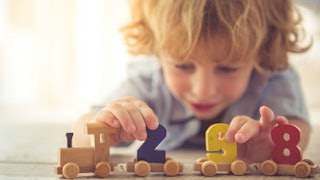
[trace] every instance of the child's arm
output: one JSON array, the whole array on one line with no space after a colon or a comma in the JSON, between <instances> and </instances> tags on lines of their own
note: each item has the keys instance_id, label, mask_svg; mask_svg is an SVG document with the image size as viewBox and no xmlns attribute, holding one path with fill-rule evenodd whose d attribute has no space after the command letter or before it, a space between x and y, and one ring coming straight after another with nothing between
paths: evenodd
<instances>
[{"instance_id":1,"label":"child's arm","mask_svg":"<svg viewBox=\"0 0 320 180\"><path fill-rule=\"evenodd\" d=\"M117 129L117 133L110 136L110 145L112 146L117 144L121 142L130 142L136 139L139 140L145 140L147 136L146 131L146 127L152 130L156 129L158 126L158 120L156 116L152 110L147 104L140 100L133 97L125 97L112 102L105 107L96 114L88 114L80 118L77 122L75 126L74 133L74 146L89 145L90 140L87 135L84 135L83 130L84 124L90 120L104 122L109 125Z\"/></svg>"},{"instance_id":2,"label":"child's arm","mask_svg":"<svg viewBox=\"0 0 320 180\"><path fill-rule=\"evenodd\" d=\"M254 120L249 117L245 116L238 116L234 118L231 122L226 135L226 141L235 141L239 144L238 147L238 158L243 160L249 163L257 162L261 162L267 159L271 159L271 153L274 146L271 136L271 131L275 125L273 111L264 105L260 110L261 117L259 121ZM307 124L302 121L298 120L288 120L284 117L281 116L276 118L277 123L287 124L289 123L297 125L301 130L301 135L300 146L303 151L307 144L309 137L309 129Z\"/></svg>"}]
</instances>

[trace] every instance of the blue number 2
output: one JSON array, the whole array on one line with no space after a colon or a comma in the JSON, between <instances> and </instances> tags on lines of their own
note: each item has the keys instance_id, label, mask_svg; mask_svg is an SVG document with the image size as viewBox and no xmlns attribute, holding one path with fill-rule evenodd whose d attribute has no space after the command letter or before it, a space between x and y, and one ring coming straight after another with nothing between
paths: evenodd
<instances>
[{"instance_id":1,"label":"blue number 2","mask_svg":"<svg viewBox=\"0 0 320 180\"><path fill-rule=\"evenodd\" d=\"M166 159L166 152L161 150L155 150L155 149L161 142L166 136L166 130L163 126L159 124L158 128L155 130L151 130L147 129L147 138L137 151L137 161L144 160L148 162L163 163L164 163Z\"/></svg>"}]
</instances>

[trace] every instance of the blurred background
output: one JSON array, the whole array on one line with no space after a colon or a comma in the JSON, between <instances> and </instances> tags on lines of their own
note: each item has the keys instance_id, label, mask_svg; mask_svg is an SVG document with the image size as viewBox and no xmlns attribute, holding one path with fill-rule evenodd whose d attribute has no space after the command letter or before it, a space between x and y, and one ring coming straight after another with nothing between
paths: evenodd
<instances>
[{"instance_id":1,"label":"blurred background","mask_svg":"<svg viewBox=\"0 0 320 180\"><path fill-rule=\"evenodd\" d=\"M90 1L86 0L0 0L0 121L57 121L74 120L74 115L80 115L95 101L110 92L125 76L126 63L130 58L126 51L122 38L117 29L127 22L129 18L129 12L126 0L109 1L99 0Z\"/></svg>"},{"instance_id":2,"label":"blurred background","mask_svg":"<svg viewBox=\"0 0 320 180\"><path fill-rule=\"evenodd\" d=\"M70 131L73 122L82 114L88 110L90 106L113 90L126 76L126 65L131 57L127 52L118 29L129 20L128 0L0 0L0 143L0 162L46 162L57 163L57 148L65 146L65 132ZM310 110L310 119L313 124L320 124L320 30L320 0L301 0L296 3L304 3L300 7L304 17L304 24L308 33L314 37L314 46L308 53L301 55L290 55L291 60L301 76L302 87ZM124 152L128 155L128 148Z\"/></svg>"},{"instance_id":3,"label":"blurred background","mask_svg":"<svg viewBox=\"0 0 320 180\"><path fill-rule=\"evenodd\" d=\"M129 20L129 13L127 0L108 1L104 0L0 0L0 122L56 122L75 121L76 117L87 111L88 107L111 91L125 78L126 64L130 58L126 51L122 38L118 32L118 28ZM316 7L312 4L308 4L306 0L301 8L304 16L304 24L308 33L314 36L314 46L308 53L301 55L291 55L292 61L300 72L307 103L311 110L311 116L318 112L320 105L320 86L319 81L320 71L319 39L320 35L319 20L319 8L310 11L307 7ZM313 122L320 122L312 118Z\"/></svg>"}]
</instances>

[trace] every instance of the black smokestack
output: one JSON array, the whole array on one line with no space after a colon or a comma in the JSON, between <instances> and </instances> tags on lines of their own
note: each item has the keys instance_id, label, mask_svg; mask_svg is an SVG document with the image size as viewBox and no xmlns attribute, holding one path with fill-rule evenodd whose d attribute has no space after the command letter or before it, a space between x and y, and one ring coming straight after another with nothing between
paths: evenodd
<instances>
[{"instance_id":1,"label":"black smokestack","mask_svg":"<svg viewBox=\"0 0 320 180\"><path fill-rule=\"evenodd\" d=\"M70 148L72 147L72 141L73 133L66 133L67 141L67 147Z\"/></svg>"}]
</instances>

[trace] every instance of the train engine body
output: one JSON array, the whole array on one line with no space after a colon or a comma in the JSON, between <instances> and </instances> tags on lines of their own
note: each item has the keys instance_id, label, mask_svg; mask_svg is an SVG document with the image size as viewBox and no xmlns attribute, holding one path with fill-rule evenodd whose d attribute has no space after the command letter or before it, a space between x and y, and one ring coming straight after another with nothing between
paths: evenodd
<instances>
[{"instance_id":1,"label":"train engine body","mask_svg":"<svg viewBox=\"0 0 320 180\"><path fill-rule=\"evenodd\" d=\"M111 162L110 164L110 153L109 151L110 147L108 138L110 134L115 133L115 129L103 123L93 122L95 123L88 123L86 126L86 133L93 135L93 147L71 147L70 136L68 139L68 148L60 148L58 158L58 165L55 169L55 174L62 174L66 178L71 179L76 177L80 173L85 173L94 172L96 176L100 177L104 177L108 176L109 172L115 170Z\"/></svg>"}]
</instances>

